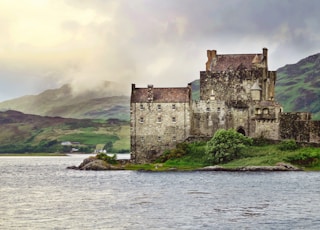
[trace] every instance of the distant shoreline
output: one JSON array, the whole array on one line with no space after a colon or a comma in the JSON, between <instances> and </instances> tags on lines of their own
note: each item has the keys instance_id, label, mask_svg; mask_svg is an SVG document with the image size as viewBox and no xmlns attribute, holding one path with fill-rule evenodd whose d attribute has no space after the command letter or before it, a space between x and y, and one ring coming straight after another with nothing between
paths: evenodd
<instances>
[{"instance_id":1,"label":"distant shoreline","mask_svg":"<svg viewBox=\"0 0 320 230\"><path fill-rule=\"evenodd\" d=\"M0 153L0 157L12 156L12 157L29 156L68 156L68 154L62 153Z\"/></svg>"}]
</instances>

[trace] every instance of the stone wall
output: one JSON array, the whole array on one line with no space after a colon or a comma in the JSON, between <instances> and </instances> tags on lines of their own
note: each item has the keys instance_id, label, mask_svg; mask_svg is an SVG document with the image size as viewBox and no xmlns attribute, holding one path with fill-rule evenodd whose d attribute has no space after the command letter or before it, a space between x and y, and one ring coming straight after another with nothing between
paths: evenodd
<instances>
[{"instance_id":1,"label":"stone wall","mask_svg":"<svg viewBox=\"0 0 320 230\"><path fill-rule=\"evenodd\" d=\"M131 103L131 109L132 113L131 118L132 131L131 136L131 148L133 157L137 163L143 163L156 159L164 150L175 148L176 143L184 141L190 134L190 117L189 113L190 109L189 103Z\"/></svg>"},{"instance_id":2,"label":"stone wall","mask_svg":"<svg viewBox=\"0 0 320 230\"><path fill-rule=\"evenodd\" d=\"M311 120L311 114L306 112L295 112L297 113L291 112L293 113L282 113L280 117L280 139L293 139L297 141L297 142L301 142L320 143L320 121L315 121Z\"/></svg>"},{"instance_id":3,"label":"stone wall","mask_svg":"<svg viewBox=\"0 0 320 230\"><path fill-rule=\"evenodd\" d=\"M320 143L320 121L318 120L316 121L311 121L310 124L310 142L313 143Z\"/></svg>"},{"instance_id":4,"label":"stone wall","mask_svg":"<svg viewBox=\"0 0 320 230\"><path fill-rule=\"evenodd\" d=\"M243 70L245 71L226 71L219 73L214 72L210 72L200 71L200 100L209 100L212 98L216 100L224 101L231 100L247 100L251 97L250 92L250 88L254 83L261 75L260 71L249 71Z\"/></svg>"}]
</instances>

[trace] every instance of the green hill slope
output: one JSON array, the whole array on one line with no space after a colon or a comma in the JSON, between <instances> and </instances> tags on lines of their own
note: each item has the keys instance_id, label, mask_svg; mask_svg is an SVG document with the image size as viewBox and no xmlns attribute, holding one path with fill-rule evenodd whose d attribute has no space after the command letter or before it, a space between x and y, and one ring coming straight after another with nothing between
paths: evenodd
<instances>
[{"instance_id":1,"label":"green hill slope","mask_svg":"<svg viewBox=\"0 0 320 230\"><path fill-rule=\"evenodd\" d=\"M284 108L285 112L302 111L311 112L314 119L320 119L320 54L316 54L301 60L295 64L287 65L277 70L276 96L276 100L280 102Z\"/></svg>"},{"instance_id":2,"label":"green hill slope","mask_svg":"<svg viewBox=\"0 0 320 230\"><path fill-rule=\"evenodd\" d=\"M5 112L0 112L0 125L1 129L0 136L0 153L9 152L68 152L72 146L62 146L61 142L76 142L78 143L76 147L82 149L79 151L92 152L97 144L106 144L111 142L114 151L129 151L129 136L130 128L128 122L115 119L111 119L107 121L98 121L87 119L79 119L55 117L45 117L37 115L24 114L20 112L10 110Z\"/></svg>"}]
</instances>

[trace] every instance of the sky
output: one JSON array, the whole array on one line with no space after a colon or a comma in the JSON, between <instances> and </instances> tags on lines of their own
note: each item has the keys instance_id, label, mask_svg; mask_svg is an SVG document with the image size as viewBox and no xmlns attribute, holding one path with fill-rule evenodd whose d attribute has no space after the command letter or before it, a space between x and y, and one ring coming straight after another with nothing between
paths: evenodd
<instances>
[{"instance_id":1,"label":"sky","mask_svg":"<svg viewBox=\"0 0 320 230\"><path fill-rule=\"evenodd\" d=\"M107 81L118 82L116 89L112 89L129 95L132 83L145 87L149 84L159 87L184 87L190 82L199 78L199 71L205 70L206 50L217 50L217 54L242 53L260 53L265 46L269 51L269 69L274 70L287 64L293 64L306 57L320 52L320 1L315 0L158 0L0 0L0 102L26 95L37 94L47 89L57 88L65 84L71 84L74 93L104 87L102 82Z\"/></svg>"}]
</instances>

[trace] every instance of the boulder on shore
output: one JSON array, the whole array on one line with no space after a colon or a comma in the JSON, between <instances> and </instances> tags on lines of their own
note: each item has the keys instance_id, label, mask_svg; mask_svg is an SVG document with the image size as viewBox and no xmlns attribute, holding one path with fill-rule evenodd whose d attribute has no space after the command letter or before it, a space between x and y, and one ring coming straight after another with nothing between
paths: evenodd
<instances>
[{"instance_id":1,"label":"boulder on shore","mask_svg":"<svg viewBox=\"0 0 320 230\"><path fill-rule=\"evenodd\" d=\"M84 159L82 163L78 166L71 166L67 167L67 169L86 170L93 170L97 171L104 170L122 170L125 168L121 165L114 165L110 164L103 160L99 159L98 159L95 157L91 157Z\"/></svg>"}]
</instances>

